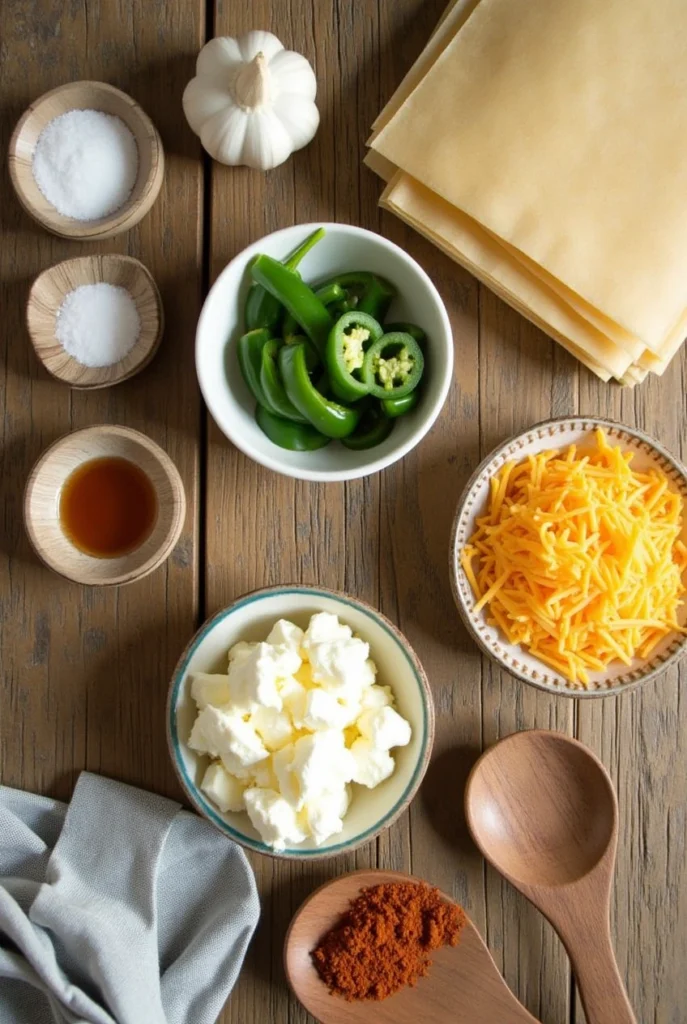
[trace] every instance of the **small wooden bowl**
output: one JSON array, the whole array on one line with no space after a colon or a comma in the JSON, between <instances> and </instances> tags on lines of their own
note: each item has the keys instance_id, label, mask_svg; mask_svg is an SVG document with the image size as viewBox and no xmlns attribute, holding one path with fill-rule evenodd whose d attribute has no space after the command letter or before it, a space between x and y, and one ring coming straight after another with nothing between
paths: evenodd
<instances>
[{"instance_id":1,"label":"small wooden bowl","mask_svg":"<svg viewBox=\"0 0 687 1024\"><path fill-rule=\"evenodd\" d=\"M51 375L75 388L94 389L106 387L128 379L147 366L157 351L162 337L164 322L162 301L153 277L145 266L134 258L120 255L83 256L64 261L42 272L34 282L29 294L26 314L28 331L36 354ZM138 311L141 327L139 337L130 352L119 362L107 367L85 367L66 352L55 334L57 314L67 294L80 286L101 282L123 287L130 293Z\"/></svg>"},{"instance_id":2,"label":"small wooden bowl","mask_svg":"<svg viewBox=\"0 0 687 1024\"><path fill-rule=\"evenodd\" d=\"M24 523L30 542L41 561L60 575L79 583L98 586L122 585L144 577L162 564L174 548L183 527L186 505L183 483L177 469L164 450L144 434L123 426L99 425L80 430L62 437L43 453L31 471L26 487L24 501ZM59 518L59 494L66 480L81 463L102 457L121 457L133 462L147 475L155 490L157 499L157 517L150 536L134 551L116 558L96 558L82 552L73 545L62 530Z\"/></svg>"},{"instance_id":3,"label":"small wooden bowl","mask_svg":"<svg viewBox=\"0 0 687 1024\"><path fill-rule=\"evenodd\" d=\"M151 120L137 103L125 93L105 83L89 81L77 81L53 89L35 100L20 119L11 137L9 149L9 167L11 179L19 201L27 213L49 231L62 237L81 240L98 240L114 236L131 228L148 213L159 193L164 175L164 153L160 137ZM131 131L137 143L139 162L137 179L131 194L124 204L112 214L97 220L83 221L63 216L42 194L33 176L32 161L38 137L49 122L58 116L74 109L96 110L119 117Z\"/></svg>"}]
</instances>

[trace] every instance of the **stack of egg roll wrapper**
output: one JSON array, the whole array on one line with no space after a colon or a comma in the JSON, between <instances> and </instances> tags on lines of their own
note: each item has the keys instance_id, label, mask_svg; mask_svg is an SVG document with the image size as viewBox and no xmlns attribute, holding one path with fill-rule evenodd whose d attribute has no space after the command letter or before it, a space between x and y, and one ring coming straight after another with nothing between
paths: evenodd
<instances>
[{"instance_id":1,"label":"stack of egg roll wrapper","mask_svg":"<svg viewBox=\"0 0 687 1024\"><path fill-rule=\"evenodd\" d=\"M387 183L379 203L420 232L573 354L602 379L637 385L650 372L662 374L687 335L687 3L683 0L453 0L426 47L373 126L366 162Z\"/></svg>"}]
</instances>

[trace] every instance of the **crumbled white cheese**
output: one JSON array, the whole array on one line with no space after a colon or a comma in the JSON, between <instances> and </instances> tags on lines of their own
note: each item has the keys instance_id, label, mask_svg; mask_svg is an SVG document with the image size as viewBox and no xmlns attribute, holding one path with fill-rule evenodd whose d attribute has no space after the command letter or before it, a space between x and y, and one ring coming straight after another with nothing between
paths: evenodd
<instances>
[{"instance_id":1,"label":"crumbled white cheese","mask_svg":"<svg viewBox=\"0 0 687 1024\"><path fill-rule=\"evenodd\" d=\"M372 708L363 712L357 720L357 725L362 737L369 740L377 750L387 751L394 747L407 745L411 738L411 728L408 722L389 705L377 708Z\"/></svg>"},{"instance_id":2,"label":"crumbled white cheese","mask_svg":"<svg viewBox=\"0 0 687 1024\"><path fill-rule=\"evenodd\" d=\"M268 756L268 752L251 724L243 720L240 714L224 711L209 704L199 712L189 740L189 746L198 751L221 759L227 770L234 774Z\"/></svg>"},{"instance_id":3,"label":"crumbled white cheese","mask_svg":"<svg viewBox=\"0 0 687 1024\"><path fill-rule=\"evenodd\" d=\"M305 820L316 845L320 845L333 835L339 834L343 829L343 819L348 809L350 802L350 787L344 787L339 792L327 793L309 802L305 808Z\"/></svg>"},{"instance_id":4,"label":"crumbled white cheese","mask_svg":"<svg viewBox=\"0 0 687 1024\"><path fill-rule=\"evenodd\" d=\"M271 707L258 707L249 718L250 723L260 736L265 747L270 751L275 751L291 740L293 729L291 718L287 711L281 710Z\"/></svg>"},{"instance_id":5,"label":"crumbled white cheese","mask_svg":"<svg viewBox=\"0 0 687 1024\"><path fill-rule=\"evenodd\" d=\"M210 704L220 708L230 702L231 696L227 675L199 673L193 676L191 687L191 695L200 710Z\"/></svg>"},{"instance_id":6,"label":"crumbled white cheese","mask_svg":"<svg viewBox=\"0 0 687 1024\"><path fill-rule=\"evenodd\" d=\"M313 799L325 793L338 791L348 782L352 780L356 767L352 754L345 746L342 732L334 729L326 729L302 737L295 742L291 771L298 781L299 791L298 810L308 804Z\"/></svg>"},{"instance_id":7,"label":"crumbled white cheese","mask_svg":"<svg viewBox=\"0 0 687 1024\"><path fill-rule=\"evenodd\" d=\"M352 780L369 788L374 788L393 773L395 763L388 751L380 750L374 747L370 740L361 737L355 740L350 749L355 765Z\"/></svg>"},{"instance_id":8,"label":"crumbled white cheese","mask_svg":"<svg viewBox=\"0 0 687 1024\"><path fill-rule=\"evenodd\" d=\"M201 789L222 812L239 812L245 809L244 796L245 784L234 776L227 772L223 765L218 762L213 762L207 769L201 782Z\"/></svg>"},{"instance_id":9,"label":"crumbled white cheese","mask_svg":"<svg viewBox=\"0 0 687 1024\"><path fill-rule=\"evenodd\" d=\"M191 748L216 760L206 771L200 787L223 812L245 810L266 844L278 850L310 838L319 846L341 831L351 797L350 781L372 788L394 772L394 760L388 749L410 742L411 727L393 708L391 688L376 684L377 671L367 645L332 613L313 614L305 633L290 620L278 620L263 643L237 643L230 649L228 676L198 673L192 681L191 693L199 709L188 743Z\"/></svg>"},{"instance_id":10,"label":"crumbled white cheese","mask_svg":"<svg viewBox=\"0 0 687 1024\"><path fill-rule=\"evenodd\" d=\"M257 787L246 790L244 797L247 812L251 821L265 843L277 850L284 850L287 844L298 844L308 837L300 825L293 807L275 790Z\"/></svg>"},{"instance_id":11,"label":"crumbled white cheese","mask_svg":"<svg viewBox=\"0 0 687 1024\"><path fill-rule=\"evenodd\" d=\"M363 711L368 709L381 707L392 704L393 699L390 687L374 684L364 689L361 695L360 706Z\"/></svg>"},{"instance_id":12,"label":"crumbled white cheese","mask_svg":"<svg viewBox=\"0 0 687 1024\"><path fill-rule=\"evenodd\" d=\"M335 614L321 612L312 616L302 642L302 647L307 653L314 644L352 638L352 631L350 627L340 622Z\"/></svg>"},{"instance_id":13,"label":"crumbled white cheese","mask_svg":"<svg viewBox=\"0 0 687 1024\"><path fill-rule=\"evenodd\" d=\"M254 642L239 641L229 649L228 656L228 660L231 664L232 661L238 661L252 653L258 645Z\"/></svg>"},{"instance_id":14,"label":"crumbled white cheese","mask_svg":"<svg viewBox=\"0 0 687 1024\"><path fill-rule=\"evenodd\" d=\"M335 696L350 701L359 701L363 688L373 682L374 678L367 663L369 656L369 645L358 638L348 638L314 644L309 648L309 656L314 680Z\"/></svg>"},{"instance_id":15,"label":"crumbled white cheese","mask_svg":"<svg viewBox=\"0 0 687 1024\"><path fill-rule=\"evenodd\" d=\"M320 688L314 688L305 692L305 707L302 719L303 726L307 729L314 731L331 728L340 730L345 728L351 721L349 710L330 693Z\"/></svg>"},{"instance_id":16,"label":"crumbled white cheese","mask_svg":"<svg viewBox=\"0 0 687 1024\"><path fill-rule=\"evenodd\" d=\"M274 625L267 638L266 643L277 646L284 646L299 654L304 638L304 631L299 627L293 623L284 619L280 619Z\"/></svg>"},{"instance_id":17,"label":"crumbled white cheese","mask_svg":"<svg viewBox=\"0 0 687 1024\"><path fill-rule=\"evenodd\" d=\"M260 643L247 654L231 661L228 676L232 706L243 713L250 713L259 706L275 708L280 711L283 703L277 689L277 680L290 676L301 667L301 658L297 653L283 646L276 647L266 643Z\"/></svg>"}]
</instances>

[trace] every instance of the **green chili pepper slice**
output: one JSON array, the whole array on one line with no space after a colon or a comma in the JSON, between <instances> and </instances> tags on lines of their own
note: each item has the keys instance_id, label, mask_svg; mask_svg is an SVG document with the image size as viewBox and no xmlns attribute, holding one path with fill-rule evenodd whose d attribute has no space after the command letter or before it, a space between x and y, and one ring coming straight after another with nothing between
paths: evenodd
<instances>
[{"instance_id":1,"label":"green chili pepper slice","mask_svg":"<svg viewBox=\"0 0 687 1024\"><path fill-rule=\"evenodd\" d=\"M388 417L394 419L402 416L413 410L419 402L419 391L416 389L405 396L398 398L387 398L381 400L381 405L384 412Z\"/></svg>"},{"instance_id":2,"label":"green chili pepper slice","mask_svg":"<svg viewBox=\"0 0 687 1024\"><path fill-rule=\"evenodd\" d=\"M338 306L345 299L345 293L341 286L334 282L324 287L315 290L315 294L325 306L330 307L330 314L335 304ZM300 328L294 317L288 312L284 318L282 326L282 336L287 343L291 343L296 336L300 334Z\"/></svg>"},{"instance_id":3,"label":"green chili pepper slice","mask_svg":"<svg viewBox=\"0 0 687 1024\"><path fill-rule=\"evenodd\" d=\"M329 400L315 388L308 373L305 346L302 344L286 345L279 352L279 365L287 395L301 414L306 417L315 428L328 437L341 438L351 434L356 427L360 417L360 412Z\"/></svg>"},{"instance_id":4,"label":"green chili pepper slice","mask_svg":"<svg viewBox=\"0 0 687 1024\"><path fill-rule=\"evenodd\" d=\"M262 351L269 340L269 333L267 329L261 328L248 332L240 337L238 343L238 358L241 371L246 384L254 397L261 406L271 411L275 411L264 391L261 381Z\"/></svg>"},{"instance_id":5,"label":"green chili pepper slice","mask_svg":"<svg viewBox=\"0 0 687 1024\"><path fill-rule=\"evenodd\" d=\"M386 416L379 403L375 403L364 410L358 425L352 434L342 439L342 444L352 450L364 450L372 448L382 443L391 433L396 422Z\"/></svg>"},{"instance_id":6,"label":"green chili pepper slice","mask_svg":"<svg viewBox=\"0 0 687 1024\"><path fill-rule=\"evenodd\" d=\"M277 328L283 313L282 304L261 285L253 284L250 289L247 297L244 315L245 323L248 330L264 327L273 332ZM285 260L283 265L294 272L307 253L325 236L324 228L320 228L314 232Z\"/></svg>"},{"instance_id":7,"label":"green chili pepper slice","mask_svg":"<svg viewBox=\"0 0 687 1024\"><path fill-rule=\"evenodd\" d=\"M419 326L409 322L396 322L384 325L384 333L395 333L400 332L409 334L417 342L420 347L424 350L426 339L426 332Z\"/></svg>"},{"instance_id":8,"label":"green chili pepper slice","mask_svg":"<svg viewBox=\"0 0 687 1024\"><path fill-rule=\"evenodd\" d=\"M405 397L416 388L422 376L424 368L424 357L418 344L408 333L396 332L383 335L367 350L361 373L362 380L368 385L370 395L381 399Z\"/></svg>"},{"instance_id":9,"label":"green chili pepper slice","mask_svg":"<svg viewBox=\"0 0 687 1024\"><path fill-rule=\"evenodd\" d=\"M309 423L307 419L301 415L288 398L278 369L277 360L278 352L282 345L279 340L271 339L263 346L261 356L260 382L268 403L267 408L283 418L300 423Z\"/></svg>"},{"instance_id":10,"label":"green chili pepper slice","mask_svg":"<svg viewBox=\"0 0 687 1024\"><path fill-rule=\"evenodd\" d=\"M353 271L337 275L321 283L320 288L332 283L337 283L347 292L347 300L351 308L367 313L380 322L383 321L396 294L396 290L390 283L380 276L374 273L366 271Z\"/></svg>"},{"instance_id":11,"label":"green chili pepper slice","mask_svg":"<svg viewBox=\"0 0 687 1024\"><path fill-rule=\"evenodd\" d=\"M276 445L282 448L293 451L315 451L329 444L331 439L323 435L309 424L302 424L281 418L258 404L255 414L256 422L265 435Z\"/></svg>"},{"instance_id":12,"label":"green chili pepper slice","mask_svg":"<svg viewBox=\"0 0 687 1024\"><path fill-rule=\"evenodd\" d=\"M360 371L363 365L366 349L383 335L383 328L374 318L365 313L355 310L344 314L337 320L329 334L325 356L325 361L329 375L333 392L341 401L354 402L369 394L370 386L360 378Z\"/></svg>"},{"instance_id":13,"label":"green chili pepper slice","mask_svg":"<svg viewBox=\"0 0 687 1024\"><path fill-rule=\"evenodd\" d=\"M310 287L303 282L298 275L267 255L257 256L251 268L253 279L277 299L295 319L314 344L319 354L323 356L327 338L333 324L332 317L325 306Z\"/></svg>"}]
</instances>

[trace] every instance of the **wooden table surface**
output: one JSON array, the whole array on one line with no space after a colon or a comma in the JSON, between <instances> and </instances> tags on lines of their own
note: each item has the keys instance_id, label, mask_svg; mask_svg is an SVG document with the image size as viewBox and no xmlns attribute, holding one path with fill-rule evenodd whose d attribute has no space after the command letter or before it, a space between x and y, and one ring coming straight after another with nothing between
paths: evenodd
<instances>
[{"instance_id":1,"label":"wooden table surface","mask_svg":"<svg viewBox=\"0 0 687 1024\"><path fill-rule=\"evenodd\" d=\"M282 940L291 914L308 892L329 876L370 865L409 871L440 886L467 907L514 992L546 1024L583 1021L564 951L544 920L482 861L468 838L461 808L464 778L479 752L500 736L534 726L563 730L589 744L607 764L618 787L621 820L618 868L612 914L619 962L640 1022L670 1024L687 1021L687 702L679 691L687 682L687 665L622 698L584 702L552 697L516 682L479 656L454 611L446 570L449 528L460 489L481 457L506 436L544 418L577 412L599 414L641 426L685 459L687 362L683 351L664 375L630 391L604 384L416 234L376 208L381 183L360 164L368 126L424 44L441 11L442 0L274 0L249 3L129 0L4 0L0 5L0 150L6 152L12 128L29 101L58 84L77 78L101 79L124 89L140 101L161 131L168 158L164 188L151 213L132 232L105 243L80 244L51 237L29 220L16 203L2 159L0 269L2 455L0 549L0 768L3 783L67 799L83 768L180 798L166 750L163 711L170 672L196 625L241 593L263 585L297 581L341 589L369 601L402 626L425 664L436 702L437 732L432 766L409 812L383 836L354 855L303 866L253 857L264 912L239 982L221 1019L226 1024L302 1023L308 1018L288 995L281 965ZM223 438L203 410L193 368L194 328L206 287L235 253L264 234L297 221L349 221L379 231L408 250L432 276L450 312L455 337L456 375L445 409L428 438L400 463L373 478L341 485L311 485L271 474L246 459ZM144 580L116 591L80 588L50 574L34 558L22 529L22 490L31 465L45 446L67 431L98 422L121 423L144 431L165 447L183 474L189 514L181 541L166 566ZM80 394L50 380L38 365L25 334L24 309L29 284L39 271L63 258L93 251L124 252L142 258L161 286L168 325L160 354L140 376L110 390ZM184 120L180 98L204 39L265 26L314 62L322 122L315 142L270 174L209 164Z\"/></svg>"}]
</instances>

